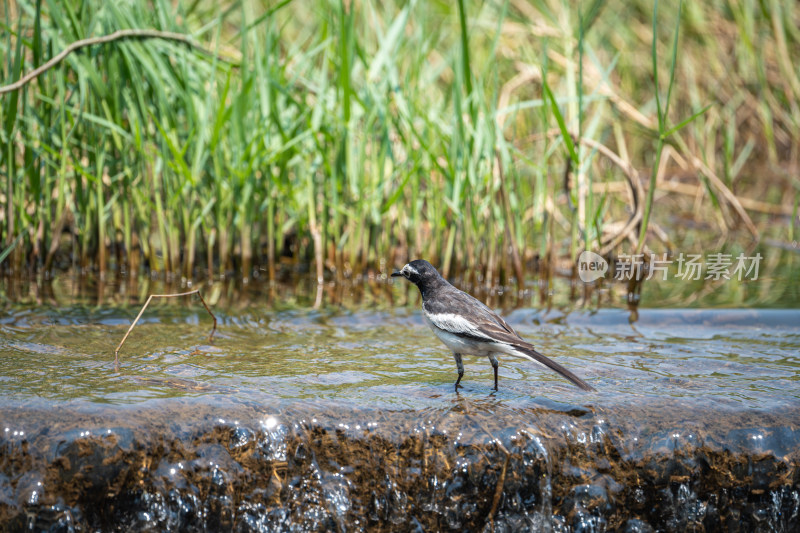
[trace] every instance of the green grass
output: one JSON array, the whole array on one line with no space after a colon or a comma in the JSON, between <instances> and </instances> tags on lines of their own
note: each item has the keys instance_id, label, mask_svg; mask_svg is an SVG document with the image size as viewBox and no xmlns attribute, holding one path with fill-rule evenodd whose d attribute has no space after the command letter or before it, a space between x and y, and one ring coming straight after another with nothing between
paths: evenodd
<instances>
[{"instance_id":1,"label":"green grass","mask_svg":"<svg viewBox=\"0 0 800 533\"><path fill-rule=\"evenodd\" d=\"M315 276L348 276L371 268L386 271L410 258L425 257L452 274L468 269L473 281L505 282L519 272L512 250L527 266L536 255L547 265L575 258L581 249L606 249L616 229L639 212L637 230L610 251L668 247L647 230L656 226L674 238L676 214L714 224L726 238L753 239L727 230L744 225L733 199L739 194L795 210L800 186L788 177L800 157L799 7L791 0L692 3L684 5L594 1L574 10L571 2L514 0L506 2L234 2L178 1L21 0L2 4L0 62L3 84L13 82L77 40L129 28L151 28L188 35L209 54L179 42L157 39L130 39L84 48L18 91L0 95L0 252L5 273L73 267L84 270L140 272L144 268L191 278L201 272L249 277L262 270L272 279L282 263L309 264ZM646 195L632 203L620 168L580 138L602 144L639 171ZM702 198L682 197L676 208L657 191L656 174L661 164L664 174L701 187ZM750 209L760 228L776 219ZM572 170L568 188L563 182L567 158Z\"/></svg>"}]
</instances>

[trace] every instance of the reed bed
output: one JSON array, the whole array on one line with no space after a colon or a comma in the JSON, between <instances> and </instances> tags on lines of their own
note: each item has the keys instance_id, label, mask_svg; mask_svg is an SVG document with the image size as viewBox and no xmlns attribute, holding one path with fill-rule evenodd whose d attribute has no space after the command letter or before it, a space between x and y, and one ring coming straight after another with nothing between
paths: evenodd
<instances>
[{"instance_id":1,"label":"reed bed","mask_svg":"<svg viewBox=\"0 0 800 533\"><path fill-rule=\"evenodd\" d=\"M370 271L386 273L409 258L426 257L448 274L467 272L472 283L501 283L535 269L571 268L582 249L609 256L622 251L666 250L685 241L685 227L705 226L712 238L746 248L765 236L785 243L795 237L800 192L800 9L794 0L722 0L700 3L593 1L576 6L561 0L517 0L481 2L361 1L99 1L5 0L1 14L0 61L3 85L9 86L81 40L110 36L107 42L89 42L14 90L0 89L0 266L6 274L35 271L49 275L58 269L135 274L145 271L187 278L229 276L276 278L285 266L306 267L318 281Z\"/></svg>"}]
</instances>

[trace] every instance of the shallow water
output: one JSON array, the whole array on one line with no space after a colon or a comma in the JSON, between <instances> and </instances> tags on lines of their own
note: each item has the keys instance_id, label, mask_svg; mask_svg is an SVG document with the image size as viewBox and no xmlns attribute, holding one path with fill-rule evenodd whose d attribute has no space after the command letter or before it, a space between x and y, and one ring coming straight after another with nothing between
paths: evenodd
<instances>
[{"instance_id":1,"label":"shallow water","mask_svg":"<svg viewBox=\"0 0 800 533\"><path fill-rule=\"evenodd\" d=\"M635 323L626 309L563 312L521 308L504 313L510 324L526 339L599 389L585 394L551 372L526 361L501 358L499 392L492 391L492 368L485 359L467 358L462 393L454 394L455 366L451 356L425 326L411 296L410 303L309 307L268 305L262 298L230 299L214 308L220 323L216 338L209 344L210 319L197 302L156 304L148 310L120 352L121 364L115 369L113 352L139 308L123 305L7 305L0 327L0 519L11 528L167 529L308 530L550 529L556 531L727 529L791 531L800 524L800 310L640 309Z\"/></svg>"},{"instance_id":2,"label":"shallow water","mask_svg":"<svg viewBox=\"0 0 800 533\"><path fill-rule=\"evenodd\" d=\"M207 342L211 319L201 310L167 306L153 309L140 321L121 351L119 371L115 370L113 351L129 325L133 309L89 309L81 307L52 310L21 309L0 320L0 391L6 404L66 402L109 404L129 404L153 399L233 395L241 401L262 402L317 399L357 408L364 405L384 409L412 409L436 406L451 394L456 369L451 355L428 330L419 311L404 309L393 311L304 310L266 311L257 305L241 309L217 311L219 330L212 343ZM629 323L629 312L620 310L563 313L521 309L505 314L509 322L525 339L590 382L599 392L586 395L556 375L530 362L501 357L499 393L492 390L492 370L486 359L467 357L463 396L488 397L522 407L545 398L567 403L633 406L650 398L675 398L714 408L767 410L797 405L800 398L800 310L640 310L638 322Z\"/></svg>"}]
</instances>

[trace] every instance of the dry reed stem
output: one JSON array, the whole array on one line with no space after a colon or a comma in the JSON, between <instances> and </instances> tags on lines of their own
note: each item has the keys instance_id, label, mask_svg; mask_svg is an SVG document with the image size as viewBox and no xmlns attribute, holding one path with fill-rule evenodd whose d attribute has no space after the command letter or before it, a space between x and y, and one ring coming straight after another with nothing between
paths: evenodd
<instances>
[{"instance_id":1,"label":"dry reed stem","mask_svg":"<svg viewBox=\"0 0 800 533\"><path fill-rule=\"evenodd\" d=\"M782 216L791 216L793 212L792 206L786 205L779 205L750 198L738 196L738 199L742 206L747 210L773 215ZM659 189L684 195L691 196L695 196L703 192L703 188L697 185L667 179L658 184ZM613 192L617 187L607 189Z\"/></svg>"},{"instance_id":2,"label":"dry reed stem","mask_svg":"<svg viewBox=\"0 0 800 533\"><path fill-rule=\"evenodd\" d=\"M512 0L511 3L523 15L526 22L524 26L527 30L528 35L540 37L564 37L563 31L555 27L549 25L544 21L540 11L537 10L532 3L527 0Z\"/></svg>"},{"instance_id":3,"label":"dry reed stem","mask_svg":"<svg viewBox=\"0 0 800 533\"><path fill-rule=\"evenodd\" d=\"M757 242L761 238L754 224L737 197L725 184L710 167L698 157L689 151L680 137L678 131L674 134L678 140L681 147L689 156L689 160L692 165L706 176L714 187L734 209L754 237Z\"/></svg>"},{"instance_id":4,"label":"dry reed stem","mask_svg":"<svg viewBox=\"0 0 800 533\"><path fill-rule=\"evenodd\" d=\"M512 93L531 82L541 82L542 78L541 69L536 66L528 65L518 62L515 66L519 72L509 80L503 84L497 106L497 109L495 118L498 129L502 134L504 127L505 119L509 112L508 109Z\"/></svg>"},{"instance_id":5,"label":"dry reed stem","mask_svg":"<svg viewBox=\"0 0 800 533\"><path fill-rule=\"evenodd\" d=\"M600 255L606 255L627 238L630 239L631 232L636 225L640 223L643 216L643 203L644 191L638 173L629 160L622 158L606 146L596 141L584 137L578 141L606 156L610 161L621 169L626 177L630 196L632 214L628 221L600 251ZM552 129L541 136L552 137L561 135L560 129ZM637 242L633 239L632 244L636 246ZM553 212L558 213L553 206ZM577 136L573 135L573 139L577 139ZM566 172L570 170L568 164ZM552 206L551 202L546 207ZM597 191L593 186L593 192Z\"/></svg>"},{"instance_id":6,"label":"dry reed stem","mask_svg":"<svg viewBox=\"0 0 800 533\"><path fill-rule=\"evenodd\" d=\"M600 75L590 61L584 67L585 80L594 85L599 92L607 96L623 113L644 127L653 130L654 123L617 94ZM737 213L753 236L758 239L758 231L744 208L742 203L709 166L693 154L689 154L690 163L706 175L710 181ZM501 132L511 93L527 82L541 80L541 69L518 61L516 67L519 73L503 86L498 104L498 115L496 119ZM596 148L603 153L623 170L628 178L641 188L639 180L631 180L632 175L627 169L635 171L630 164L625 162L614 153L603 145L582 137L579 141ZM635 214L629 221L625 229L616 235L601 251L601 255L610 251L626 238L628 231L627 226L633 227L638 221ZM556 63L565 67L568 59L551 49L547 55ZM757 206L762 209L770 209L762 203L748 202L749 206ZM640 196L636 204L637 212L643 209ZM664 170L663 161L659 169L659 175ZM672 155L676 157L677 153L673 150ZM685 160L677 162L685 164Z\"/></svg>"},{"instance_id":7,"label":"dry reed stem","mask_svg":"<svg viewBox=\"0 0 800 533\"><path fill-rule=\"evenodd\" d=\"M121 348L153 298L170 298L197 294L206 310L209 313L213 320L213 326L208 341L211 342L217 327L217 319L206 303L199 289L195 289L195 290L183 293L169 294L151 294L143 306L135 319L120 342L115 351L115 370L118 370L119 359L118 355Z\"/></svg>"},{"instance_id":8,"label":"dry reed stem","mask_svg":"<svg viewBox=\"0 0 800 533\"><path fill-rule=\"evenodd\" d=\"M656 131L656 125L654 121L642 113L632 104L619 95L607 81L603 79L602 75L591 61L585 61L583 66L584 70L584 83L596 90L602 95L607 96L622 114L626 115L632 120L649 130ZM551 49L548 49L548 58L563 68L568 68L570 61L566 57Z\"/></svg>"},{"instance_id":9,"label":"dry reed stem","mask_svg":"<svg viewBox=\"0 0 800 533\"><path fill-rule=\"evenodd\" d=\"M641 222L643 215L643 204L642 199L644 195L644 191L637 171L629 161L623 159L606 146L596 141L585 137L580 139L580 142L606 156L610 161L621 169L626 177L632 196L632 214L625 226L613 237L606 244L600 251L600 255L606 255L617 246L626 238L636 225Z\"/></svg>"},{"instance_id":10,"label":"dry reed stem","mask_svg":"<svg viewBox=\"0 0 800 533\"><path fill-rule=\"evenodd\" d=\"M617 181L593 183L591 191L594 194L619 194L631 191L630 190L630 186L628 182L619 180L621 181Z\"/></svg>"},{"instance_id":11,"label":"dry reed stem","mask_svg":"<svg viewBox=\"0 0 800 533\"><path fill-rule=\"evenodd\" d=\"M497 178L499 182L499 192L502 204L504 216L506 217L505 230L505 235L511 248L513 266L517 279L517 285L520 292L524 287L524 273L520 256L511 227L513 223L513 218L510 211L510 204L505 185L505 178L503 170L502 161L499 152L495 152L495 156L496 162Z\"/></svg>"}]
</instances>

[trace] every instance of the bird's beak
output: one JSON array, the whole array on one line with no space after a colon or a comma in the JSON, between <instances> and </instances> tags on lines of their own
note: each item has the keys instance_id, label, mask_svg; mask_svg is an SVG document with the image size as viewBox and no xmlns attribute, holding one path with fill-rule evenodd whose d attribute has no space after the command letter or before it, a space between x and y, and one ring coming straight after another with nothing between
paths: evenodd
<instances>
[{"instance_id":1,"label":"bird's beak","mask_svg":"<svg viewBox=\"0 0 800 533\"><path fill-rule=\"evenodd\" d=\"M391 277L401 277L403 276L402 272L398 271L396 271L391 274Z\"/></svg>"}]
</instances>

